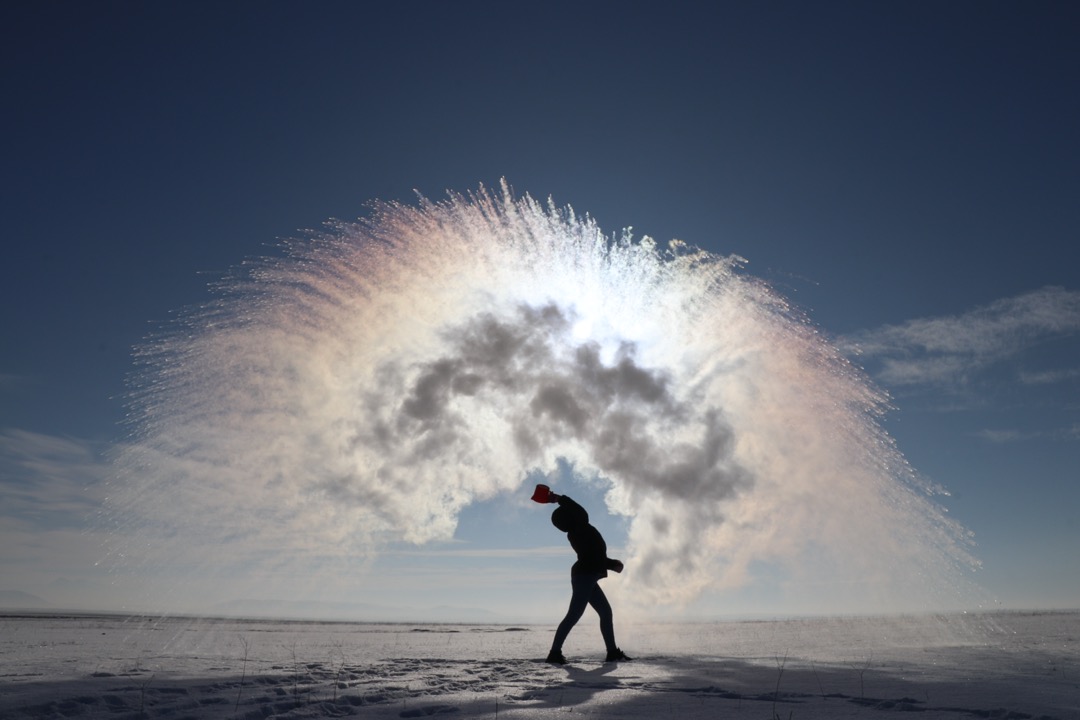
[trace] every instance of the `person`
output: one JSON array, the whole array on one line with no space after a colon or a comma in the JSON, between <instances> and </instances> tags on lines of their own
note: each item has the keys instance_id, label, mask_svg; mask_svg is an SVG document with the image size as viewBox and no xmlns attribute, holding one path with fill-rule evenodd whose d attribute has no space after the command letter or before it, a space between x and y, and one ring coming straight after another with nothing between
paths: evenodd
<instances>
[{"instance_id":1,"label":"person","mask_svg":"<svg viewBox=\"0 0 1080 720\"><path fill-rule=\"evenodd\" d=\"M607 650L606 662L627 661L632 660L617 645L615 641L612 609L599 583L609 571L622 572L624 565L620 560L608 558L606 544L600 532L590 523L587 511L568 496L550 492L546 486L539 486L533 498L539 502L558 503L559 507L552 512L551 520L554 526L565 533L578 558L571 568L572 594L568 610L558 627L546 662L562 665L567 662L562 652L563 643L584 612L587 605L591 605L599 616L601 633Z\"/></svg>"}]
</instances>

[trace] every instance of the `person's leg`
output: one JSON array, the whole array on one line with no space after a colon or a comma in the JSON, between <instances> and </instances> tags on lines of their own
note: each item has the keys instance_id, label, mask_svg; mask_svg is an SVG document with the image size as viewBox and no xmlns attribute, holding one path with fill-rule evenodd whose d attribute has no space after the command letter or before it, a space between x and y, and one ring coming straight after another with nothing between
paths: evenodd
<instances>
[{"instance_id":1,"label":"person's leg","mask_svg":"<svg viewBox=\"0 0 1080 720\"><path fill-rule=\"evenodd\" d=\"M561 653L563 643L571 630L582 616L595 589L598 589L596 576L590 575L577 575L572 577L572 595L569 607L566 614L557 629L551 649L552 654Z\"/></svg>"},{"instance_id":2,"label":"person's leg","mask_svg":"<svg viewBox=\"0 0 1080 720\"><path fill-rule=\"evenodd\" d=\"M589 598L589 603L599 615L601 632L608 654L618 650L615 640L613 625L613 612L609 602L599 584L596 584Z\"/></svg>"}]
</instances>

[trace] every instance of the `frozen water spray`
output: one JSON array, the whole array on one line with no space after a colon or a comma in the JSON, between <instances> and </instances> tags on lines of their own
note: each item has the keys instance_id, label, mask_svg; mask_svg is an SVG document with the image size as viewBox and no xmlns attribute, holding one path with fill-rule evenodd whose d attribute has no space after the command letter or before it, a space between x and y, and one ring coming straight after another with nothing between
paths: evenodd
<instances>
[{"instance_id":1,"label":"frozen water spray","mask_svg":"<svg viewBox=\"0 0 1080 720\"><path fill-rule=\"evenodd\" d=\"M214 301L187 313L141 349L132 399L133 440L122 450L114 513L132 547L163 548L197 566L214 561L267 567L375 553L386 542L424 543L452 538L460 509L473 502L521 490L531 478L568 466L605 484L608 511L629 518L628 579L647 602L685 602L707 589L741 587L762 567L778 568L791 576L870 584L919 594L947 592L973 564L964 529L949 520L877 422L886 400L828 341L768 287L743 272L739 258L717 256L675 241L663 248L647 237L606 236L592 219L512 193L504 186L501 193L480 192L412 206L385 203L357 223L333 222L314 237L290 243L285 257L251 263L220 284Z\"/></svg>"}]
</instances>

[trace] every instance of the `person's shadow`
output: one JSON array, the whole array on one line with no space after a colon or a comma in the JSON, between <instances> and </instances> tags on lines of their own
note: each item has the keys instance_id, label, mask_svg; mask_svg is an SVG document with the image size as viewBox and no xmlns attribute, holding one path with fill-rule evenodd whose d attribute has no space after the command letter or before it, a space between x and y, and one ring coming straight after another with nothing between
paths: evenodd
<instances>
[{"instance_id":1,"label":"person's shadow","mask_svg":"<svg viewBox=\"0 0 1080 720\"><path fill-rule=\"evenodd\" d=\"M573 665L566 665L561 668L566 671L567 677L565 681L551 687L544 692L542 707L557 708L584 703L604 691L622 689L624 686L619 678L605 677L619 665L611 661L594 668L587 669Z\"/></svg>"}]
</instances>

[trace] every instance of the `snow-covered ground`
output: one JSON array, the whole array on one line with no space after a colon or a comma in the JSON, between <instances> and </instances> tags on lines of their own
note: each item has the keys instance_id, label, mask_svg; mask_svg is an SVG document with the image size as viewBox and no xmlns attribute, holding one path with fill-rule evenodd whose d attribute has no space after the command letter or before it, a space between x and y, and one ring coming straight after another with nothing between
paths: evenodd
<instances>
[{"instance_id":1,"label":"snow-covered ground","mask_svg":"<svg viewBox=\"0 0 1080 720\"><path fill-rule=\"evenodd\" d=\"M564 648L572 663L560 668L543 662L554 628L544 626L377 624L130 618L106 616L0 616L0 718L297 718L354 716L369 718L445 717L538 719L569 714L616 718L743 718L795 720L881 716L916 711L919 718L1080 718L1080 611L923 617L849 618L619 626L620 643L635 661L605 665L598 629L587 614Z\"/></svg>"}]
</instances>

